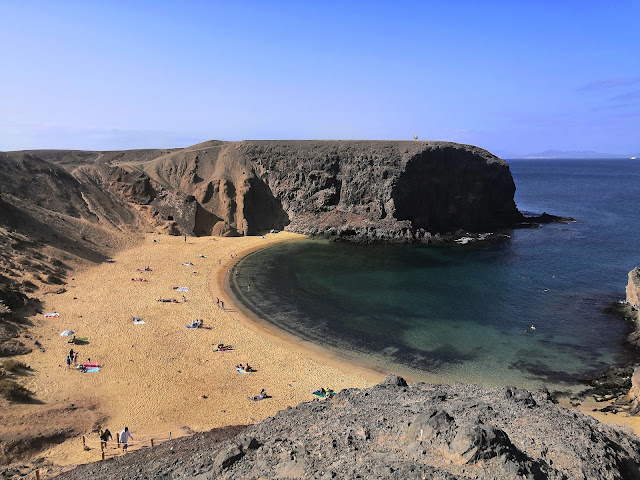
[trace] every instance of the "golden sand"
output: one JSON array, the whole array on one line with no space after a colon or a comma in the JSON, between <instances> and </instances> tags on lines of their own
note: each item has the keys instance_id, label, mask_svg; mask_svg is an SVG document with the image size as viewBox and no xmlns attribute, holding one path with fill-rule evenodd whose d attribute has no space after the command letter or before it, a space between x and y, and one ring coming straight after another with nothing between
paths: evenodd
<instances>
[{"instance_id":1,"label":"golden sand","mask_svg":"<svg viewBox=\"0 0 640 480\"><path fill-rule=\"evenodd\" d=\"M143 244L117 254L113 263L102 264L76 273L65 294L47 297L44 312L60 312L60 318L34 317L33 335L47 348L45 352L35 351L22 359L36 370L25 385L44 403L95 401L102 418L100 425L114 433L128 425L135 442L166 439L171 431L174 438L193 431L202 431L221 426L256 423L282 409L315 398L311 392L323 386L335 389L367 387L383 379L381 374L345 362L249 318L232 305L224 285L229 270L244 253L276 243L303 239L301 235L282 232L261 237L223 238L189 238L160 235L148 235ZM100 449L95 434L87 431L89 451L82 449L82 438L71 439L44 452L43 457L57 465L70 465L100 460ZM593 412L587 404L580 410L606 423L617 423L640 433L639 418ZM102 367L99 373L82 373L66 366L65 360L70 348L80 352L80 361L98 361ZM71 345L59 333L66 329L73 330L78 337L89 337L87 345ZM238 375L234 365L248 361L258 372ZM263 387L272 398L253 403L248 397L258 394ZM233 352L217 353L213 351L219 342L234 345ZM204 329L189 329L185 326L198 317L204 320ZM172 286L187 286L186 304ZM225 302L225 312L216 308L216 296ZM159 303L158 298L175 298L181 303ZM134 325L131 316L142 317L145 325ZM149 282L133 282L131 278L145 277ZM112 442L107 455L116 454ZM152 272L137 271L148 265ZM181 265L192 261L193 266Z\"/></svg>"},{"instance_id":2,"label":"golden sand","mask_svg":"<svg viewBox=\"0 0 640 480\"><path fill-rule=\"evenodd\" d=\"M255 423L287 407L316 398L310 392L324 386L339 390L352 387L366 387L381 380L382 376L305 348L285 336L278 336L254 324L237 310L223 290L222 281L242 253L283 241L293 241L304 236L281 232L261 237L223 238L190 238L149 235L143 244L117 254L113 263L105 263L75 274L66 293L47 298L43 312L60 312L60 318L35 317L34 335L46 348L46 352L35 351L23 358L36 372L26 384L45 403L87 399L95 400L104 419L100 426L114 433L128 426L135 440L181 436L190 431L201 431L221 426ZM82 438L75 438L44 452L46 459L60 466L94 461L100 458L99 444L91 439L89 452L82 449ZM98 361L102 367L98 373L81 373L65 364L70 347L80 352L79 361ZM88 337L87 345L71 345L59 334L67 328L79 337ZM256 373L238 374L234 365L248 362L256 369ZM272 398L253 403L248 397L258 394L263 387ZM217 353L213 351L219 342L234 345L233 352ZM198 317L204 320L204 329L189 329L185 326ZM187 286L186 304L173 286ZM216 296L225 302L225 312L216 307ZM181 303L160 303L159 298L175 298ZM134 325L131 316L142 317L145 325ZM140 273L137 269L149 265L152 271ZM137 277L147 278L148 282L131 281Z\"/></svg>"}]
</instances>

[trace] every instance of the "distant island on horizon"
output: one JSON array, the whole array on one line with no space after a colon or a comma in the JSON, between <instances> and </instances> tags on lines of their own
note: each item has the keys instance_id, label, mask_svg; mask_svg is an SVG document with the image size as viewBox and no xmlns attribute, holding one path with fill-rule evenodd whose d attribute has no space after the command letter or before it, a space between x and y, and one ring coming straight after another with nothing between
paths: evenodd
<instances>
[{"instance_id":1,"label":"distant island on horizon","mask_svg":"<svg viewBox=\"0 0 640 480\"><path fill-rule=\"evenodd\" d=\"M629 153L623 154L606 153L591 151L573 151L547 150L542 152L523 154L506 154L501 158L512 159L623 159L640 158L640 153L633 154Z\"/></svg>"}]
</instances>

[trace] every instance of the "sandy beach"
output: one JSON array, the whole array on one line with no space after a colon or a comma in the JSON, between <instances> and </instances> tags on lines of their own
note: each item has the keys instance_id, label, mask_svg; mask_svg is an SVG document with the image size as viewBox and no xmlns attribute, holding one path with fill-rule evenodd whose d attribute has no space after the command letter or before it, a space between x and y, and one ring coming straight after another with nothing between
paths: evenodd
<instances>
[{"instance_id":1,"label":"sandy beach","mask_svg":"<svg viewBox=\"0 0 640 480\"><path fill-rule=\"evenodd\" d=\"M81 436L75 437L46 450L42 456L48 461L61 466L97 461L101 456L95 428L108 428L114 434L128 425L134 437L134 446L149 445L149 438L160 440L184 435L217 427L258 422L282 409L316 398L311 392L325 385L337 391L345 388L370 386L382 380L384 375L333 356L320 348L306 344L243 313L229 298L227 280L237 260L250 251L285 241L298 241L305 236L282 232L261 237L215 238L178 237L163 235L148 235L142 244L118 253L112 261L74 273L64 294L45 296L44 312L59 312L59 317L49 319L40 314L34 319L33 336L40 339L46 351L35 351L21 358L35 372L24 382L38 400L47 404L82 404L95 412L95 420L86 432L89 450L83 449ZM584 404L580 410L604 422L625 425L640 434L638 418L589 411L595 406ZM79 351L79 362L94 361L102 365L99 372L85 374L67 366L65 360L70 348ZM59 334L66 329L74 331L77 337L88 337L87 344L71 345ZM239 374L234 365L249 362L258 372ZM257 402L248 399L264 388L272 398ZM219 343L234 345L231 352L213 352ZM194 319L204 319L204 329L186 328ZM112 442L106 455L119 454ZM225 310L217 308L216 297L224 302ZM131 320L135 315L146 323L137 325ZM177 286L188 287L187 293L174 290ZM162 299L176 299L178 303L158 302ZM152 271L138 271L148 265ZM131 281L139 277L148 281Z\"/></svg>"},{"instance_id":2,"label":"sandy beach","mask_svg":"<svg viewBox=\"0 0 640 480\"><path fill-rule=\"evenodd\" d=\"M46 352L35 351L21 359L36 371L25 384L41 402L91 402L99 414L99 426L117 432L128 426L135 440L173 437L221 426L258 422L284 408L316 398L311 392L323 386L338 389L369 386L381 380L381 375L343 362L252 323L229 300L221 283L240 256L252 250L283 241L293 241L304 236L281 232L262 237L216 238L177 237L164 235L148 235L142 245L121 252L113 257L113 263L105 263L76 273L69 281L66 293L47 297L43 312L59 312L59 318L34 317L33 337L40 338ZM81 437L69 440L46 451L43 456L54 464L68 465L100 460L100 450L94 433L88 436L90 451L83 450ZM79 353L79 362L94 361L102 365L99 372L85 374L66 366L65 359L71 347ZM71 345L59 334L66 329L74 331L77 337L88 337L87 345ZM258 372L239 374L234 367L249 362ZM255 403L248 399L264 388L271 397ZM213 352L218 343L231 344L235 349L230 352ZM194 319L204 319L204 329L186 328ZM217 308L216 297L225 302L225 311ZM132 322L133 316L142 318L145 323L137 325ZM174 286L188 287L188 292L175 291ZM158 302L159 298L176 300L180 303ZM152 270L147 272L137 271L147 266ZM143 277L147 282L131 280Z\"/></svg>"}]
</instances>

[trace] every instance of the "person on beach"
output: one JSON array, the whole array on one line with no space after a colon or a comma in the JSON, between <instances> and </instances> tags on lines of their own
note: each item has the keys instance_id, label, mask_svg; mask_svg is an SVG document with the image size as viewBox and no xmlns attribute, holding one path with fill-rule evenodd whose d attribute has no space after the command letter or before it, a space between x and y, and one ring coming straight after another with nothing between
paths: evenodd
<instances>
[{"instance_id":1,"label":"person on beach","mask_svg":"<svg viewBox=\"0 0 640 480\"><path fill-rule=\"evenodd\" d=\"M184 239L184 243L187 243L187 237L185 234Z\"/></svg>"},{"instance_id":2,"label":"person on beach","mask_svg":"<svg viewBox=\"0 0 640 480\"><path fill-rule=\"evenodd\" d=\"M182 295L183 302L186 303L187 301L186 297L184 296L186 295Z\"/></svg>"},{"instance_id":3,"label":"person on beach","mask_svg":"<svg viewBox=\"0 0 640 480\"><path fill-rule=\"evenodd\" d=\"M216 301L217 309L220 309L220 301L219 297L216 297Z\"/></svg>"},{"instance_id":4,"label":"person on beach","mask_svg":"<svg viewBox=\"0 0 640 480\"><path fill-rule=\"evenodd\" d=\"M73 357L73 362L74 366L77 365L79 354L79 352L75 352L74 359Z\"/></svg>"},{"instance_id":5,"label":"person on beach","mask_svg":"<svg viewBox=\"0 0 640 480\"><path fill-rule=\"evenodd\" d=\"M74 357L74 352L73 348L72 349L71 348L69 352L69 356L72 360Z\"/></svg>"},{"instance_id":6,"label":"person on beach","mask_svg":"<svg viewBox=\"0 0 640 480\"><path fill-rule=\"evenodd\" d=\"M220 304L221 311L222 310L224 311L225 310L224 303L221 299Z\"/></svg>"},{"instance_id":7,"label":"person on beach","mask_svg":"<svg viewBox=\"0 0 640 480\"><path fill-rule=\"evenodd\" d=\"M129 440L133 440L133 438L130 432L126 426L123 431L119 433L119 440L122 445L122 448L125 453L127 451L128 443Z\"/></svg>"},{"instance_id":8,"label":"person on beach","mask_svg":"<svg viewBox=\"0 0 640 480\"><path fill-rule=\"evenodd\" d=\"M69 356L67 356L66 359L66 363L68 368L70 368L71 360Z\"/></svg>"},{"instance_id":9,"label":"person on beach","mask_svg":"<svg viewBox=\"0 0 640 480\"><path fill-rule=\"evenodd\" d=\"M99 437L101 441L101 449L104 449L103 450L107 448L107 442L109 439L113 440L113 438L111 432L107 429L105 430L100 430L100 434Z\"/></svg>"},{"instance_id":10,"label":"person on beach","mask_svg":"<svg viewBox=\"0 0 640 480\"><path fill-rule=\"evenodd\" d=\"M249 292L251 292L251 289L250 284L247 284L248 293Z\"/></svg>"}]
</instances>

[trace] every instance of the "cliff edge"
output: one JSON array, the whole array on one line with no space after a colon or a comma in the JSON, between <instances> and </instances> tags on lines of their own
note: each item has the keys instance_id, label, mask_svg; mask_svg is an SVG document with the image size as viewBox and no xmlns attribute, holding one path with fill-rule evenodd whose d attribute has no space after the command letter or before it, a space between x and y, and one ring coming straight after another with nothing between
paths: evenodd
<instances>
[{"instance_id":1,"label":"cliff edge","mask_svg":"<svg viewBox=\"0 0 640 480\"><path fill-rule=\"evenodd\" d=\"M172 234L197 235L253 235L285 229L295 232L366 242L438 242L456 232L486 232L516 225L524 220L514 201L515 186L507 163L482 148L448 142L386 141L252 141L232 142L210 141L187 148L174 150L136 150L120 152L34 151L0 153L0 163L7 175L0 183L3 196L18 206L33 205L98 224L122 230L143 229L146 224L157 230Z\"/></svg>"}]
</instances>

